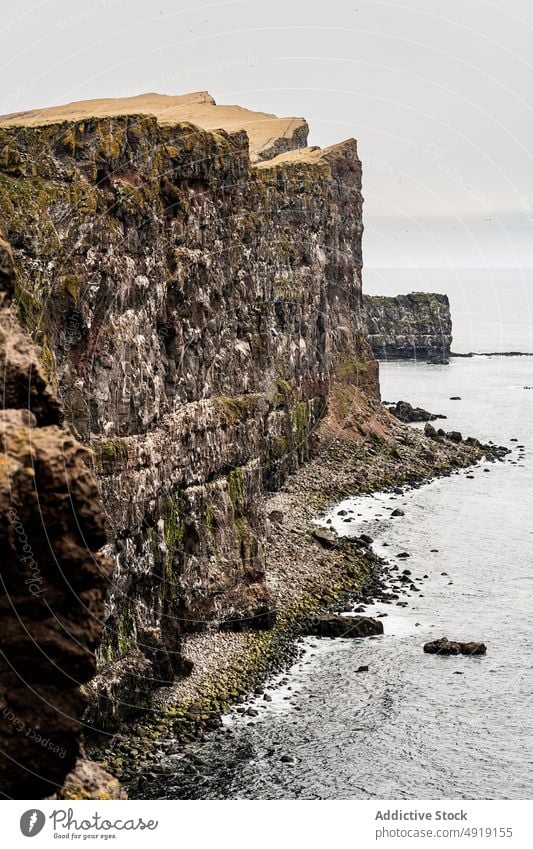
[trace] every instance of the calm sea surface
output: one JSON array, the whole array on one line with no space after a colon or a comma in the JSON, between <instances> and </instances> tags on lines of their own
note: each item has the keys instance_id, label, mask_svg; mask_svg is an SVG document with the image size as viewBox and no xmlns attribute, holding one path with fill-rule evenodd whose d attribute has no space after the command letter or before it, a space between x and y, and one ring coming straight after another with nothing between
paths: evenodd
<instances>
[{"instance_id":1,"label":"calm sea surface","mask_svg":"<svg viewBox=\"0 0 533 849\"><path fill-rule=\"evenodd\" d=\"M353 522L334 519L340 533L370 533L376 551L421 578L421 593L406 597L408 608L379 604L366 609L371 616L386 612L384 636L367 640L306 640L303 656L275 688L268 690L272 702L259 696L249 704L260 714L252 718L232 712L224 721L224 727L194 747L195 767L176 756L160 756L140 791L132 787L130 795L159 798L307 798L531 798L533 791L533 634L531 607L533 588L533 460L531 450L533 358L492 358L454 359L449 366L387 363L381 367L382 395L387 400L404 399L449 416L443 426L514 448L509 462L479 466L398 496L378 495L344 501L341 507L353 510ZM483 658L425 656L423 642L445 635L451 639L484 641L489 649ZM463 348L497 348L479 329ZM524 335L519 345L509 344L513 331L508 325L502 349L526 348ZM392 519L390 511L400 506L406 515ZM409 561L394 560L400 551L410 552ZM362 664L369 664L368 673L355 674ZM522 326L523 316L516 316L516 326Z\"/></svg>"}]
</instances>

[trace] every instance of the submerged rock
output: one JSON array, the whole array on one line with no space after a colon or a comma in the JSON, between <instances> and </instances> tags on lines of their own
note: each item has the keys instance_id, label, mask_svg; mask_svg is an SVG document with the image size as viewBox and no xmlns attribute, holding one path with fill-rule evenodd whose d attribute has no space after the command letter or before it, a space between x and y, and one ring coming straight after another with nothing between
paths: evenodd
<instances>
[{"instance_id":1,"label":"submerged rock","mask_svg":"<svg viewBox=\"0 0 533 849\"><path fill-rule=\"evenodd\" d=\"M375 619L370 617L354 616L343 616L328 614L315 617L306 621L305 629L308 634L334 638L332 637L356 638L382 634L384 633L383 624Z\"/></svg>"}]
</instances>

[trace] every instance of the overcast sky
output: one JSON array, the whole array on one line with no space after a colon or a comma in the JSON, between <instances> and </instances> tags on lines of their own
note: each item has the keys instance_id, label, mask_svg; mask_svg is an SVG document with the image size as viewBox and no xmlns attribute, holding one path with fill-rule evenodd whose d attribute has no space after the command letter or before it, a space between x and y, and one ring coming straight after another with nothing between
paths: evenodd
<instances>
[{"instance_id":1,"label":"overcast sky","mask_svg":"<svg viewBox=\"0 0 533 849\"><path fill-rule=\"evenodd\" d=\"M530 0L358 0L218 0L205 4L191 0L32 0L19 0L2 9L1 38L0 113L88 98L131 95L148 91L172 94L207 89L219 103L233 103L282 115L305 115L311 126L310 144L326 145L350 136L357 137L364 170L365 220L365 264L370 267L533 266L533 8Z\"/></svg>"}]
</instances>

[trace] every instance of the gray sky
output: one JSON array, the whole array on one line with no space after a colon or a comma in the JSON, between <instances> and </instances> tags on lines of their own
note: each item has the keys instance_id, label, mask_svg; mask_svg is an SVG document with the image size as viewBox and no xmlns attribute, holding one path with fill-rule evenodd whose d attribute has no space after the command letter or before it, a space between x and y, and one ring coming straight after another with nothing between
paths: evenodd
<instances>
[{"instance_id":1,"label":"gray sky","mask_svg":"<svg viewBox=\"0 0 533 849\"><path fill-rule=\"evenodd\" d=\"M310 143L324 145L355 135L364 167L365 221L365 264L370 267L533 266L533 75L532 70L533 8L529 0L405 0L321 0L235 0L200 3L189 0L17 0L2 10L1 35L0 113L94 97L130 95L150 91L173 94L206 89L221 103L234 103L283 115L305 115L311 126Z\"/></svg>"}]
</instances>

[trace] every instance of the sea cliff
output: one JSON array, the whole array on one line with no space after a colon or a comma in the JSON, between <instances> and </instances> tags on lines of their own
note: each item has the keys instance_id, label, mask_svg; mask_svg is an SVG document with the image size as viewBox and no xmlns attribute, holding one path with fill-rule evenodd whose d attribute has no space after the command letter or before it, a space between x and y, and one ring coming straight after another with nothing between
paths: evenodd
<instances>
[{"instance_id":1,"label":"sea cliff","mask_svg":"<svg viewBox=\"0 0 533 849\"><path fill-rule=\"evenodd\" d=\"M353 138L327 149L300 148L306 133L283 132L281 142L264 144L264 120L253 113L246 131L207 130L164 113L131 115L111 102L94 118L95 107L76 106L73 119L47 114L15 116L0 123L0 213L15 256L15 297L22 320L40 348L43 367L59 395L67 423L90 449L107 520L107 553L115 562L114 578L107 597L107 618L91 720L109 727L135 707L148 689L187 671L179 648L182 634L200 629L269 628L276 617L265 578L265 518L261 510L261 494L276 487L312 453L316 430L332 395L352 386L378 398L377 366L367 341L361 293L362 170Z\"/></svg>"},{"instance_id":2,"label":"sea cliff","mask_svg":"<svg viewBox=\"0 0 533 849\"><path fill-rule=\"evenodd\" d=\"M413 359L444 364L448 363L452 338L452 322L448 297L440 294L418 292L394 297L364 295L364 306L367 322L369 339L374 355L378 359Z\"/></svg>"}]
</instances>

